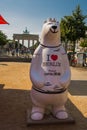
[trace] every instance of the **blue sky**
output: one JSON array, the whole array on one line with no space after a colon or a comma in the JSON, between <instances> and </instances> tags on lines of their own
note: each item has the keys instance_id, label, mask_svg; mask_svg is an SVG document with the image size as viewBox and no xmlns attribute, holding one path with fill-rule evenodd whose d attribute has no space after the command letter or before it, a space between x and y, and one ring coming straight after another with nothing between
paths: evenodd
<instances>
[{"instance_id":1,"label":"blue sky","mask_svg":"<svg viewBox=\"0 0 87 130\"><path fill-rule=\"evenodd\" d=\"M11 24L9 25L0 25L0 30L2 30L8 37L8 38L12 39L13 33L23 33L23 29L24 31L27 26L27 28L31 34L40 34L41 30L44 20L45 20L50 17L55 18L59 21L66 15L66 16L71 15L73 10L75 10L76 6L79 4L81 8L83 14L86 15L87 13L87 0L1 0L0 3L0 13L5 19L6 20Z\"/></svg>"}]
</instances>

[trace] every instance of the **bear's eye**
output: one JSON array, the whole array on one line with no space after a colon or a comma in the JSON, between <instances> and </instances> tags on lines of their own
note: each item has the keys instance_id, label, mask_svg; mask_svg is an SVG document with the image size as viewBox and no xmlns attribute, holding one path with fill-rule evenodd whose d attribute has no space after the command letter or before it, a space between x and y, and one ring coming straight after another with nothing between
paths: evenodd
<instances>
[{"instance_id":1,"label":"bear's eye","mask_svg":"<svg viewBox=\"0 0 87 130\"><path fill-rule=\"evenodd\" d=\"M59 22L57 22L57 25L59 25Z\"/></svg>"}]
</instances>

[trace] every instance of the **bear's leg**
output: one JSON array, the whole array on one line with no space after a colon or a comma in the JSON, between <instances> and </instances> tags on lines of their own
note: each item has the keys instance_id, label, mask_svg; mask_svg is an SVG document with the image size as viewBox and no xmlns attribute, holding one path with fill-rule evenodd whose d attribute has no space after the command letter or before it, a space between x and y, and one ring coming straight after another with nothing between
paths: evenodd
<instances>
[{"instance_id":1,"label":"bear's leg","mask_svg":"<svg viewBox=\"0 0 87 130\"><path fill-rule=\"evenodd\" d=\"M33 106L31 113L31 119L34 120L42 120L44 116L44 110L45 112L44 108L35 106Z\"/></svg>"},{"instance_id":2,"label":"bear's leg","mask_svg":"<svg viewBox=\"0 0 87 130\"><path fill-rule=\"evenodd\" d=\"M56 107L58 106L55 107L54 105L53 110L53 114L56 118L60 119L64 119L68 118L68 114L64 106L58 107L60 106Z\"/></svg>"}]
</instances>

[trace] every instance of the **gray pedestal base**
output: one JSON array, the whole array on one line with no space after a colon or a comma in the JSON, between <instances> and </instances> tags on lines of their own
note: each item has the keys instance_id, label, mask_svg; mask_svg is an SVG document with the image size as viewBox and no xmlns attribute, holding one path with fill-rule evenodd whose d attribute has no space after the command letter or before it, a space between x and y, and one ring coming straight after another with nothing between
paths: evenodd
<instances>
[{"instance_id":1,"label":"gray pedestal base","mask_svg":"<svg viewBox=\"0 0 87 130\"><path fill-rule=\"evenodd\" d=\"M27 110L27 126L33 125L37 125L50 124L59 124L63 123L61 124L66 123L75 123L75 121L71 115L68 115L70 116L66 119L60 120L62 119L58 119L54 117L53 116L53 115L49 113L50 114L45 114L44 118L43 119L39 121L35 121L31 119L30 114L31 111L29 110Z\"/></svg>"}]
</instances>

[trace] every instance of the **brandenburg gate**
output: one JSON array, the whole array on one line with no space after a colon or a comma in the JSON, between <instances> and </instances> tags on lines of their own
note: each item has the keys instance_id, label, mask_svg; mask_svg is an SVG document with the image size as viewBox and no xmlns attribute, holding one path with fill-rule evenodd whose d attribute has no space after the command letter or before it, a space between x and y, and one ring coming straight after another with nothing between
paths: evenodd
<instances>
[{"instance_id":1,"label":"brandenburg gate","mask_svg":"<svg viewBox=\"0 0 87 130\"><path fill-rule=\"evenodd\" d=\"M27 32L27 27L24 32L23 30L23 34L13 34L13 42L15 43L16 40L18 43L18 48L21 40L22 42L22 46L24 46L24 45L25 40L29 41L27 42L28 46L29 49L31 43L31 47L32 46L37 42L39 41L39 35L33 34L29 34L28 30Z\"/></svg>"}]
</instances>

